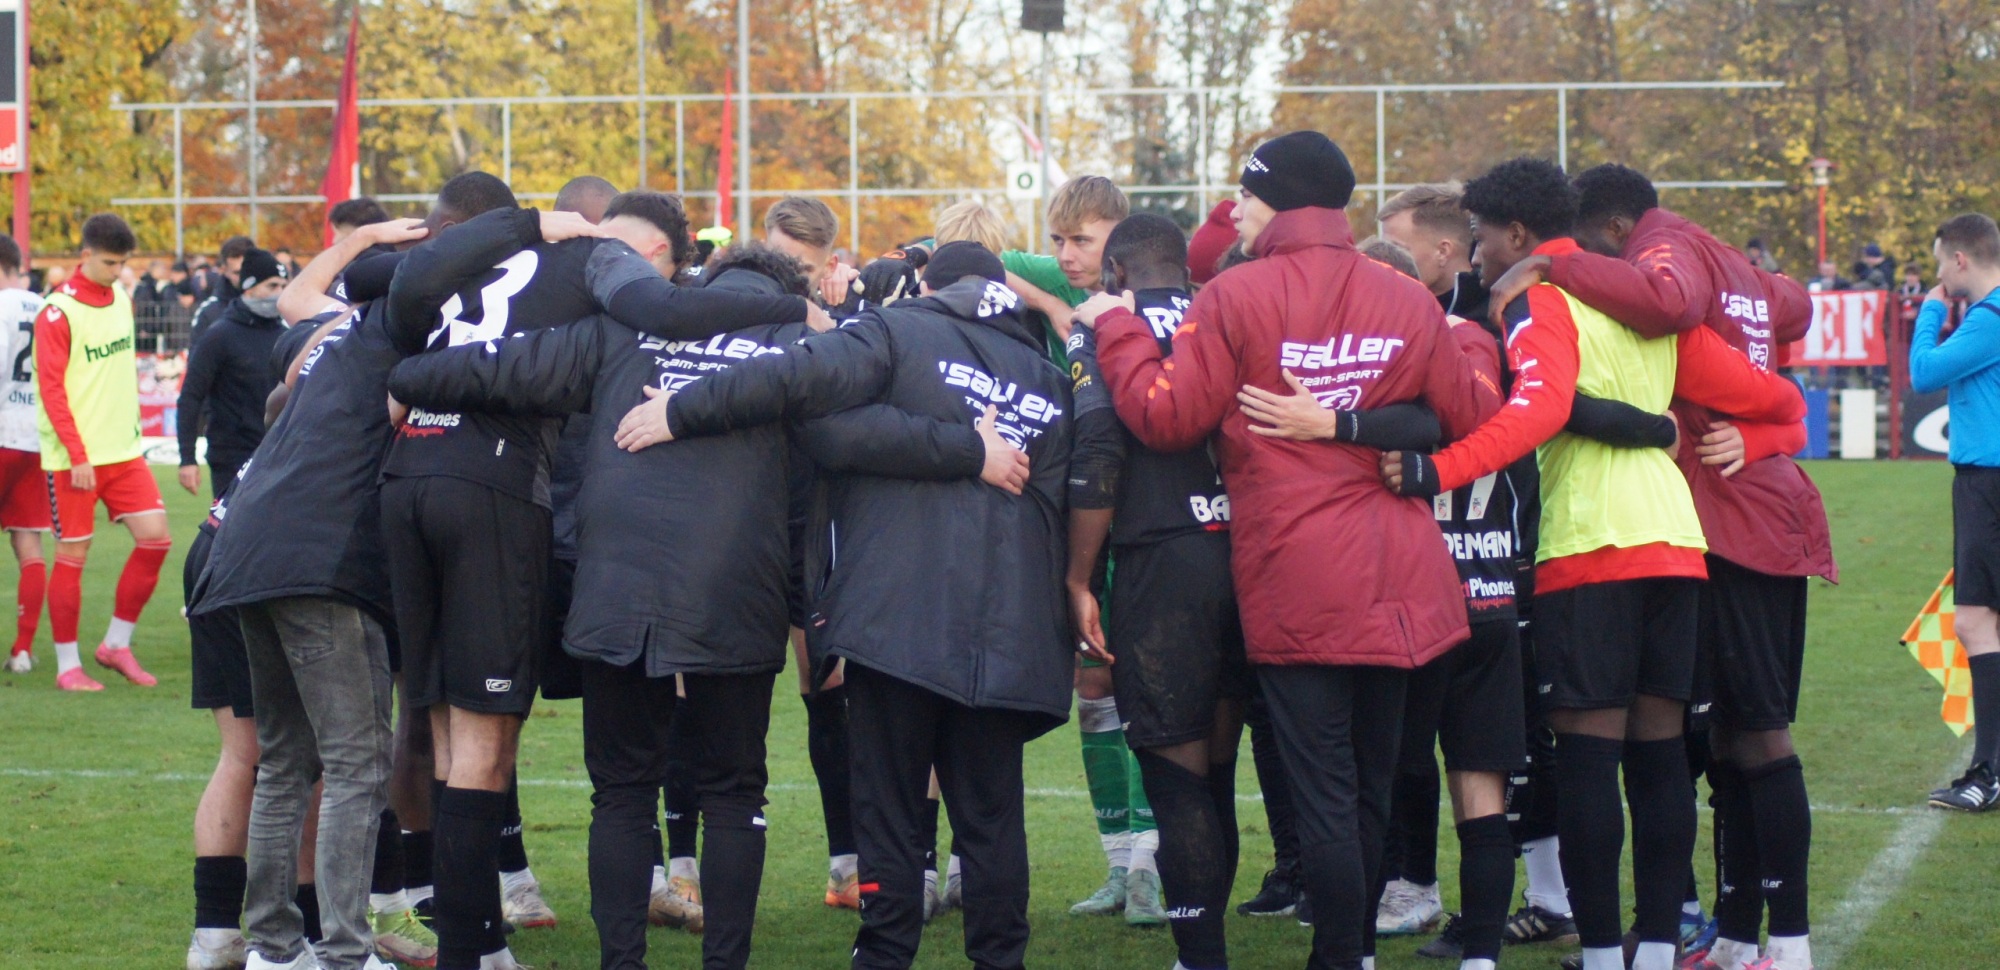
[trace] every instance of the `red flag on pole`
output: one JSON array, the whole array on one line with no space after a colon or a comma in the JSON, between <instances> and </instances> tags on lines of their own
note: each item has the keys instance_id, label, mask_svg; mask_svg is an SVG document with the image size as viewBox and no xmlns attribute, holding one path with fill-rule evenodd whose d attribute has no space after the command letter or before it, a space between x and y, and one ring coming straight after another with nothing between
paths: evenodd
<instances>
[{"instance_id":1,"label":"red flag on pole","mask_svg":"<svg viewBox=\"0 0 2000 970\"><path fill-rule=\"evenodd\" d=\"M323 245L332 246L333 228L330 217L332 207L356 196L358 188L358 96L357 61L359 8L358 4L352 15L346 47L344 67L334 121L332 146L327 171L322 183L321 192L327 204L329 217L324 228Z\"/></svg>"},{"instance_id":2,"label":"red flag on pole","mask_svg":"<svg viewBox=\"0 0 2000 970\"><path fill-rule=\"evenodd\" d=\"M735 168L733 138L734 129L733 84L725 73L724 99L722 103L722 114L717 183L718 196L714 225L721 227L728 226L728 214L733 211L733 176Z\"/></svg>"}]
</instances>

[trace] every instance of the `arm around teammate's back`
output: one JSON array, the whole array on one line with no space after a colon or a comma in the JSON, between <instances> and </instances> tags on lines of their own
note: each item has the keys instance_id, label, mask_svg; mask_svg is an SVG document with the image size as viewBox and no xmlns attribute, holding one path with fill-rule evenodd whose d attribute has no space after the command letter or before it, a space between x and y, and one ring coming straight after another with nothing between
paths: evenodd
<instances>
[{"instance_id":1,"label":"arm around teammate's back","mask_svg":"<svg viewBox=\"0 0 2000 970\"><path fill-rule=\"evenodd\" d=\"M460 346L407 358L389 375L389 393L403 404L438 411L482 410L527 415L563 415L586 409L608 345L621 334L629 338L632 333L601 317L592 317L568 325L521 334L504 339Z\"/></svg>"},{"instance_id":2,"label":"arm around teammate's back","mask_svg":"<svg viewBox=\"0 0 2000 970\"><path fill-rule=\"evenodd\" d=\"M692 384L670 399L664 415L674 438L720 434L785 418L802 419L821 416L874 401L886 386L894 366L893 341L886 323L877 312L869 312L850 324L824 334L816 334L778 354L758 358Z\"/></svg>"}]
</instances>

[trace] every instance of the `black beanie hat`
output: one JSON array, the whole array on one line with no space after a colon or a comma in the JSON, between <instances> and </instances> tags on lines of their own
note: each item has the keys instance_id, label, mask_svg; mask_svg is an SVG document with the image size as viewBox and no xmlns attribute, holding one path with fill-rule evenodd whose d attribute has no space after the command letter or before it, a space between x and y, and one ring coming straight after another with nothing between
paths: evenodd
<instances>
[{"instance_id":1,"label":"black beanie hat","mask_svg":"<svg viewBox=\"0 0 2000 970\"><path fill-rule=\"evenodd\" d=\"M1006 271L998 256L977 242L967 241L956 241L939 246L929 259L924 268L924 279L934 291L941 290L969 276L975 276L991 281L1005 283Z\"/></svg>"},{"instance_id":2,"label":"black beanie hat","mask_svg":"<svg viewBox=\"0 0 2000 970\"><path fill-rule=\"evenodd\" d=\"M273 278L284 279L288 277L283 267L270 252L260 249L251 249L244 257L239 269L239 289L247 291L262 282Z\"/></svg>"},{"instance_id":3,"label":"black beanie hat","mask_svg":"<svg viewBox=\"0 0 2000 970\"><path fill-rule=\"evenodd\" d=\"M1301 131L1287 134L1263 143L1253 152L1239 179L1244 188L1278 212L1310 206L1341 209L1348 204L1356 184L1354 171L1341 149L1324 134L1314 131Z\"/></svg>"}]
</instances>

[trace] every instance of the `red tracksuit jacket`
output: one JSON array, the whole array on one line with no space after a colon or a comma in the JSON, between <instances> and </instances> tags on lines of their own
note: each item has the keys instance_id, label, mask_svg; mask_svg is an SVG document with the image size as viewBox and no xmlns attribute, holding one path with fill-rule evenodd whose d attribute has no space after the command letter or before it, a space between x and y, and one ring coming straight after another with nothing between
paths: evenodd
<instances>
[{"instance_id":1,"label":"red tracksuit jacket","mask_svg":"<svg viewBox=\"0 0 2000 970\"><path fill-rule=\"evenodd\" d=\"M1744 255L1678 214L1657 207L1639 219L1618 260L1580 251L1552 257L1548 280L1636 331L1651 337L1682 333L1704 324L1757 365L1766 369L1782 362L1781 347L1804 337L1813 315L1810 300L1799 282L1755 268ZM1720 476L1720 466L1701 465L1692 447L1683 447L1680 457L1712 555L1769 575L1838 577L1824 505L1815 484L1789 456L1805 445L1803 425L1731 421L1744 431L1747 465L1728 480ZM1729 415L1678 399L1674 408L1688 440L1695 441L1712 429L1711 422Z\"/></svg>"}]
</instances>

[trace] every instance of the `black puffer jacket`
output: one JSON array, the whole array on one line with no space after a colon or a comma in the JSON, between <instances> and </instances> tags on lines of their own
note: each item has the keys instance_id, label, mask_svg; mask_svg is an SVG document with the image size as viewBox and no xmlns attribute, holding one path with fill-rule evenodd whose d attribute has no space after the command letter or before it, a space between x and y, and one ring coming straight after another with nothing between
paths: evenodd
<instances>
[{"instance_id":1,"label":"black puffer jacket","mask_svg":"<svg viewBox=\"0 0 2000 970\"><path fill-rule=\"evenodd\" d=\"M644 657L648 675L754 673L781 669L786 660L787 592L792 583L787 439L784 426L773 424L680 445L627 453L614 443L618 422L650 386L677 389L710 379L747 360L778 354L810 332L804 323L752 326L710 338L679 341L647 336L601 315L569 325L420 355L398 365L389 390L411 405L451 410L489 409L530 416L589 412L574 420L588 422L575 504L578 566L563 645L574 656L623 666ZM748 296L778 296L778 284L754 272L724 270L708 288ZM853 432L876 447L892 448L904 438L883 428L878 414L874 432ZM890 450L870 460L945 464L919 452Z\"/></svg>"},{"instance_id":2,"label":"black puffer jacket","mask_svg":"<svg viewBox=\"0 0 2000 970\"><path fill-rule=\"evenodd\" d=\"M1041 354L1041 340L1019 317L1019 298L1002 284L967 278L929 297L871 309L836 330L686 387L673 400L667 416L677 439L721 434L786 418L808 418L863 405L884 404L934 424L972 426L990 402L998 408L998 431L1029 454L1033 471L1026 493L1015 497L972 478L939 480L927 469L906 475L889 466L829 471L830 564L823 575L814 576L813 643L816 658L844 657L971 706L1041 713L1051 728L1068 716L1072 660L1062 576L1066 552L1065 492L1072 437L1069 381Z\"/></svg>"}]
</instances>

